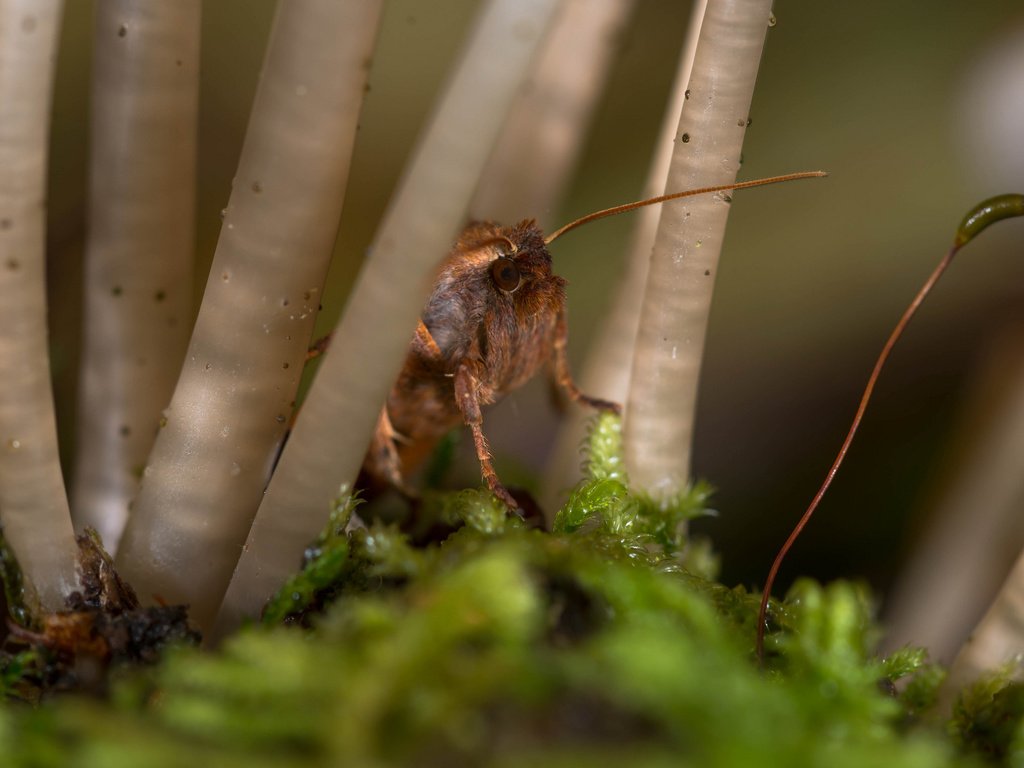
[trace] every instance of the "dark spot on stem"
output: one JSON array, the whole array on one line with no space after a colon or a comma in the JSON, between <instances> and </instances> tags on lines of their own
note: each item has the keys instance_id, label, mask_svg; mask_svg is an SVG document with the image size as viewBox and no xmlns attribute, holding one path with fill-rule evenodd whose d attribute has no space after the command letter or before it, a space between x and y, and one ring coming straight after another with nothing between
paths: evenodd
<instances>
[{"instance_id":1,"label":"dark spot on stem","mask_svg":"<svg viewBox=\"0 0 1024 768\"><path fill-rule=\"evenodd\" d=\"M119 285L114 285L111 290L112 295L115 297L120 297L123 293L123 288Z\"/></svg>"},{"instance_id":2,"label":"dark spot on stem","mask_svg":"<svg viewBox=\"0 0 1024 768\"><path fill-rule=\"evenodd\" d=\"M163 302L166 298L167 294L164 290L157 290L154 295L155 302Z\"/></svg>"},{"instance_id":3,"label":"dark spot on stem","mask_svg":"<svg viewBox=\"0 0 1024 768\"><path fill-rule=\"evenodd\" d=\"M257 194L261 193L263 191L263 187L260 181L254 181L251 186L252 191Z\"/></svg>"},{"instance_id":4,"label":"dark spot on stem","mask_svg":"<svg viewBox=\"0 0 1024 768\"><path fill-rule=\"evenodd\" d=\"M690 137L689 133L683 133L681 137L682 144L683 143L689 143L690 139Z\"/></svg>"},{"instance_id":5,"label":"dark spot on stem","mask_svg":"<svg viewBox=\"0 0 1024 768\"><path fill-rule=\"evenodd\" d=\"M127 34L127 26L123 24L118 27L118 36L124 38Z\"/></svg>"}]
</instances>

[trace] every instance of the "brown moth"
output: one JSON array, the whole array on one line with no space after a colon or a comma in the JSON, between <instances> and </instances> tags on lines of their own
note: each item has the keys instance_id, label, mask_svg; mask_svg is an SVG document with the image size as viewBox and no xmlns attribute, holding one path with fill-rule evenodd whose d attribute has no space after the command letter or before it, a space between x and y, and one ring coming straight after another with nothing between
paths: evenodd
<instances>
[{"instance_id":1,"label":"brown moth","mask_svg":"<svg viewBox=\"0 0 1024 768\"><path fill-rule=\"evenodd\" d=\"M448 431L463 422L470 428L483 476L490 490L511 509L519 507L494 471L483 430L482 408L522 385L549 363L556 382L573 399L594 408L619 412L620 405L581 394L570 376L566 354L567 334L565 280L552 272L552 260L541 231L533 220L509 227L480 222L469 225L442 264L432 292L424 308L402 370L382 411L363 469L370 478L404 488L403 471L418 464Z\"/></svg>"},{"instance_id":2,"label":"brown moth","mask_svg":"<svg viewBox=\"0 0 1024 768\"><path fill-rule=\"evenodd\" d=\"M546 237L532 219L507 227L488 222L470 224L441 265L431 294L422 312L401 371L380 414L375 434L363 465L363 478L375 485L391 485L412 496L404 476L428 456L442 436L463 422L470 428L486 486L512 511L519 507L494 470L483 429L482 409L531 379L544 365L571 400L599 410L622 411L618 404L582 393L571 378L567 358L566 280L554 274L548 246L556 238L588 221L682 197L826 175L821 172L806 172L671 194L599 211L568 224Z\"/></svg>"}]
</instances>

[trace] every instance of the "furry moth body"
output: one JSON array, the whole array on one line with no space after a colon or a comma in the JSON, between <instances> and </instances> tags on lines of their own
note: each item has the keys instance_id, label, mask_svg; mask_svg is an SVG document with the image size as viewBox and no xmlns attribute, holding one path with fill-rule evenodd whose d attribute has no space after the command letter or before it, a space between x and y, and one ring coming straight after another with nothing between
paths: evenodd
<instances>
[{"instance_id":1,"label":"furry moth body","mask_svg":"<svg viewBox=\"0 0 1024 768\"><path fill-rule=\"evenodd\" d=\"M566 353L568 330L565 307L565 280L554 274L548 246L558 237L582 225L604 217L689 196L721 192L827 175L817 170L678 192L598 211L573 221L546 237L532 219L507 228L490 222L470 224L443 262L412 339L402 369L379 416L373 439L364 461L362 476L375 485L391 485L410 494L404 475L422 461L446 433L463 422L471 429L482 475L489 489L512 511L519 506L495 473L483 429L482 409L531 379L545 365L556 383L571 400L599 410L622 411L618 404L582 393L571 378Z\"/></svg>"}]
</instances>

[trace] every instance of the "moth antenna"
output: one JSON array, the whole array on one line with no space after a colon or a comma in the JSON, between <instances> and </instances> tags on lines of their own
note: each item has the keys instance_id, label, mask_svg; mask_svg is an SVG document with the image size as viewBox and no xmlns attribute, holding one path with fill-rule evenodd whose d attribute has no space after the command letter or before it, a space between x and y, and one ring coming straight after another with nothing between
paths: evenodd
<instances>
[{"instance_id":1,"label":"moth antenna","mask_svg":"<svg viewBox=\"0 0 1024 768\"><path fill-rule=\"evenodd\" d=\"M545 245L549 245L555 240L568 232L592 221L649 206L691 196L719 192L744 189L759 186L810 178L818 178L828 176L826 171L806 171L723 185L705 187L668 194L620 205L588 214L569 223L556 230L545 238Z\"/></svg>"},{"instance_id":2,"label":"moth antenna","mask_svg":"<svg viewBox=\"0 0 1024 768\"><path fill-rule=\"evenodd\" d=\"M756 653L759 662L763 665L767 610L773 585L783 560L809 521L832 482L845 457L860 424L882 369L895 345L918 309L963 246L994 222L1005 218L1024 216L1024 194L1007 194L990 198L975 206L963 219L956 232L953 244L919 290L899 320L885 343L868 380L849 430L820 488L778 552L772 564L763 590L757 622Z\"/></svg>"}]
</instances>

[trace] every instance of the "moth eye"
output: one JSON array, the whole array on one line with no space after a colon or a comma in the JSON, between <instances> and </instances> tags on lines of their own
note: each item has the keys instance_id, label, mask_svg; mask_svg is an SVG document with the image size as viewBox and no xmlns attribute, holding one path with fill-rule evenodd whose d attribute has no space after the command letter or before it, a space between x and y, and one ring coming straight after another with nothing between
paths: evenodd
<instances>
[{"instance_id":1,"label":"moth eye","mask_svg":"<svg viewBox=\"0 0 1024 768\"><path fill-rule=\"evenodd\" d=\"M491 264L490 268L492 278L499 289L508 293L514 292L521 285L521 276L518 268L513 259L503 256L494 260Z\"/></svg>"}]
</instances>

